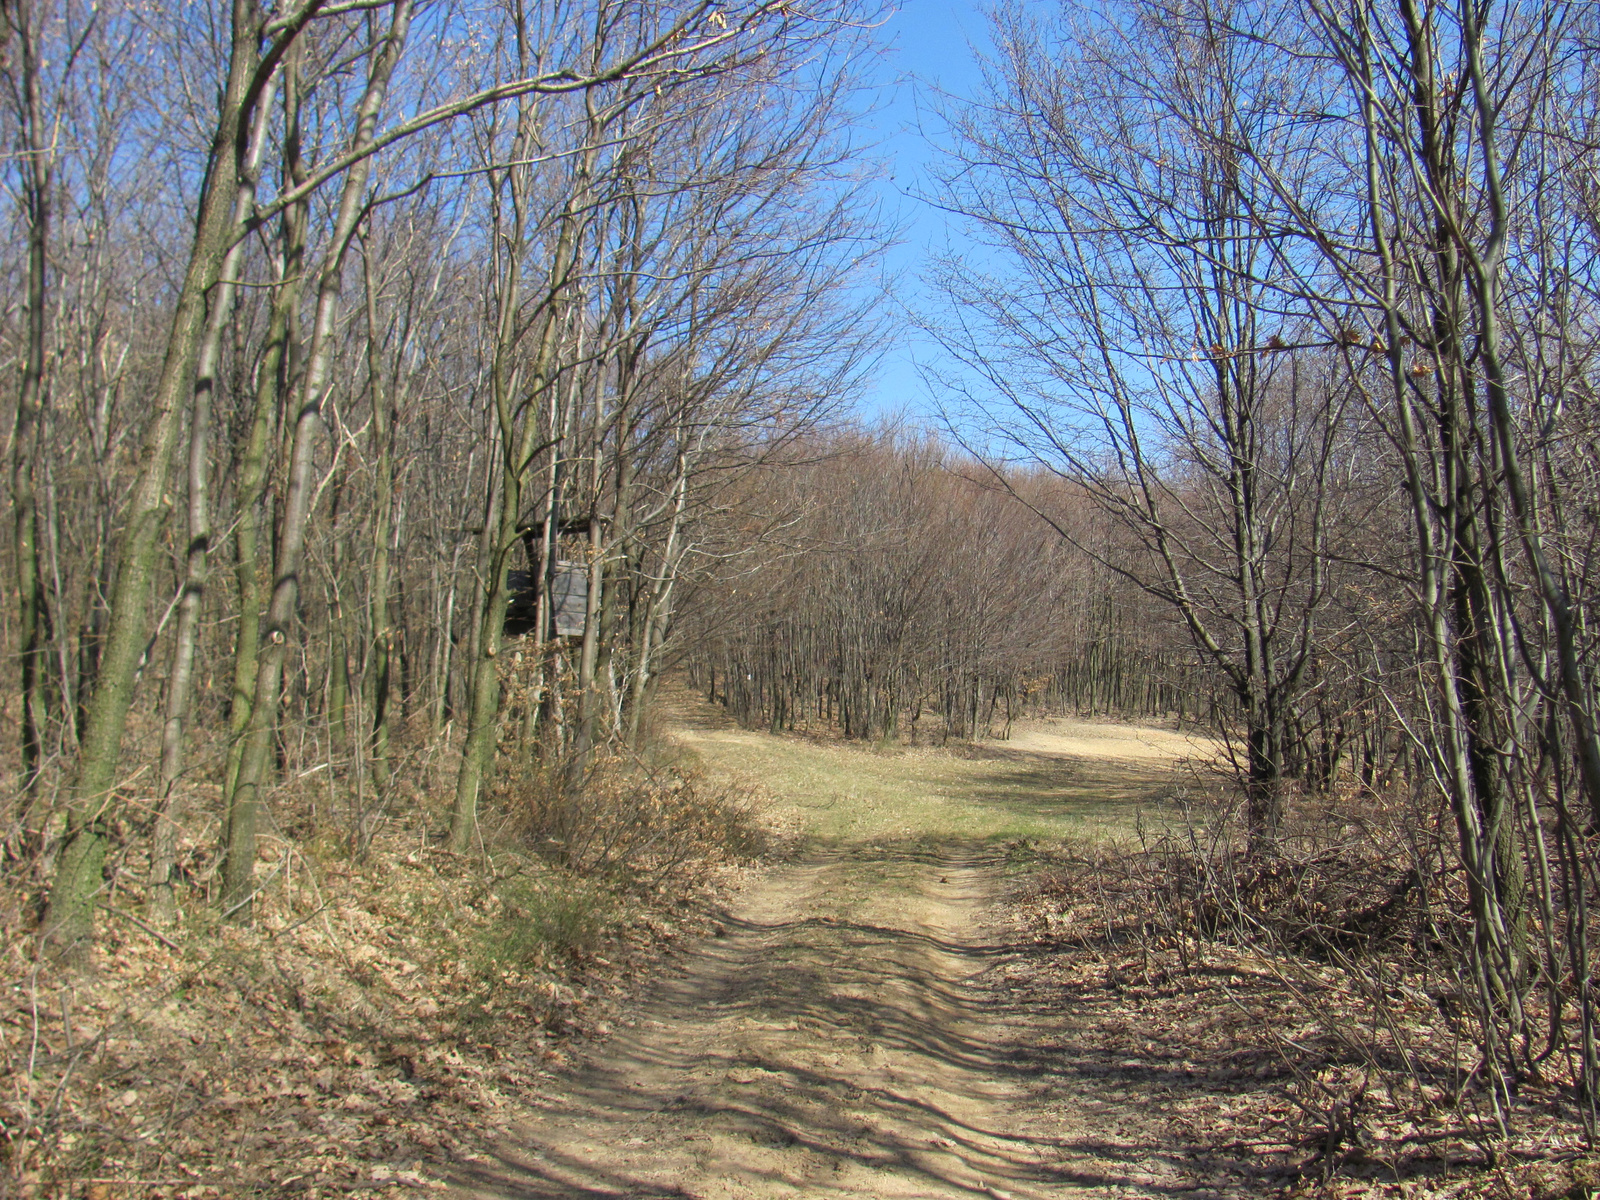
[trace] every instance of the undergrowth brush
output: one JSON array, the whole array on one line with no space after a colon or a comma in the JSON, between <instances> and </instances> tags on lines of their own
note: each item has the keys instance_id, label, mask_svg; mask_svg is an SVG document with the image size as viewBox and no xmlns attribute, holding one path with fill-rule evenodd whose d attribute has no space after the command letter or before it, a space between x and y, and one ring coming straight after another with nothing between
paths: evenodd
<instances>
[{"instance_id":1,"label":"undergrowth brush","mask_svg":"<svg viewBox=\"0 0 1600 1200\"><path fill-rule=\"evenodd\" d=\"M564 764L529 764L507 779L499 799L505 813L504 831L534 854L588 879L605 879L636 893L660 889L670 881L681 881L720 861L761 858L769 851L768 836L748 802L728 783L717 784L690 770L661 768L637 758L615 755L594 760L580 779Z\"/></svg>"},{"instance_id":2,"label":"undergrowth brush","mask_svg":"<svg viewBox=\"0 0 1600 1200\"><path fill-rule=\"evenodd\" d=\"M727 871L761 851L756 817L731 794L708 790L690 777L605 763L588 789L503 769L507 784L483 806L484 841L474 854L454 855L436 841L446 814L428 809L425 779L397 790L387 816L356 831L331 822L326 781L273 796L279 832L262 839L252 923L220 921L215 901L217 818L202 787L187 795L178 922L167 925L145 903L142 831L131 829L113 855L90 969L59 973L36 958L32 935L43 874L35 854L12 853L0 878L0 907L8 919L0 960L0 1197L165 1197L332 1196L375 1189L423 1191L442 1186L443 1166L481 1159L485 1142L531 1111L549 1070L565 1061L574 1040L607 1034L615 1007L644 982L666 948L700 926Z\"/></svg>"},{"instance_id":3,"label":"undergrowth brush","mask_svg":"<svg viewBox=\"0 0 1600 1200\"><path fill-rule=\"evenodd\" d=\"M1236 841L1237 820L1223 800L1191 803L1185 817L1126 846L1086 845L1049 852L1030 846L1015 909L1041 950L1039 984L1095 1026L1109 1064L1140 1061L1188 1080L1163 1101L1175 1136L1189 1144L1216 1186L1347 1196L1487 1196L1539 1200L1591 1197L1600 1183L1600 1158L1591 1155L1578 1050L1584 1030L1563 994L1573 980L1536 981L1525 1001L1538 1034L1518 1048L1527 1070L1502 1129L1486 1097L1474 1010L1458 970L1471 939L1465 888L1439 817L1400 799L1362 794L1301 804L1272 856L1250 856ZM1528 937L1543 936L1535 913Z\"/></svg>"}]
</instances>

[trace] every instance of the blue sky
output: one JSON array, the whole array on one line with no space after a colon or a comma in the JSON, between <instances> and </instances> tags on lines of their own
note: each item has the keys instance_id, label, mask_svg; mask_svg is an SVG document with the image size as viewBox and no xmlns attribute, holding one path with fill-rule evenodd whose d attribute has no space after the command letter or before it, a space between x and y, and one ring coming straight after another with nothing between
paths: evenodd
<instances>
[{"instance_id":1,"label":"blue sky","mask_svg":"<svg viewBox=\"0 0 1600 1200\"><path fill-rule=\"evenodd\" d=\"M986 23L978 0L905 0L878 34L887 51L883 70L886 104L870 119L893 177L879 186L886 207L897 213L905 229L903 244L890 253L890 268L901 275L897 298L911 310L924 310L937 303L922 286L919 278L930 250L962 245L960 226L914 197L924 189L926 165L936 156L918 125L928 116L929 90L935 87L958 96L972 94L978 78L970 45L986 45ZM940 349L897 313L893 315L895 335L863 404L871 412L925 410L929 399L916 367L941 360Z\"/></svg>"}]
</instances>

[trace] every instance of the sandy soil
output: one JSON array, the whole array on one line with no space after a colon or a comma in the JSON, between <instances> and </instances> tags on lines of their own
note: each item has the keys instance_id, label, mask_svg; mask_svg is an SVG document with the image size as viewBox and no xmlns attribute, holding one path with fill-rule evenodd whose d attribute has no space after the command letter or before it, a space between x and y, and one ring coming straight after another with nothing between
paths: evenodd
<instances>
[{"instance_id":1,"label":"sandy soil","mask_svg":"<svg viewBox=\"0 0 1600 1200\"><path fill-rule=\"evenodd\" d=\"M1027 939L1004 920L1005 848L998 838L938 838L942 806L924 808L911 836L885 840L880 820L864 838L833 837L795 862L766 870L732 902L716 934L690 949L673 976L543 1100L543 1116L505 1139L494 1162L462 1168L456 1194L477 1197L995 1197L1196 1195L1180 1154L1162 1151L1158 1089L1128 1089L1126 1080L1082 1069L1095 1054L1069 1014L1006 982L1026 969ZM1079 723L1035 723L1017 733L1009 752L1123 776L1113 764L1127 761L1134 791L1159 783L1159 768L1193 749L1174 733ZM769 752L797 756L835 754L826 771L889 770L868 755L717 728L709 718L684 731L715 766L719 750L744 754L733 769L748 769ZM991 768L1016 787L1014 764L1001 759ZM852 799L834 792L835 810Z\"/></svg>"},{"instance_id":2,"label":"sandy soil","mask_svg":"<svg viewBox=\"0 0 1600 1200\"><path fill-rule=\"evenodd\" d=\"M999 744L1017 750L1099 761L1116 760L1170 762L1180 759L1209 759L1217 756L1218 748L1215 742L1197 735L1148 726L1056 718L1017 722L1008 741Z\"/></svg>"}]
</instances>

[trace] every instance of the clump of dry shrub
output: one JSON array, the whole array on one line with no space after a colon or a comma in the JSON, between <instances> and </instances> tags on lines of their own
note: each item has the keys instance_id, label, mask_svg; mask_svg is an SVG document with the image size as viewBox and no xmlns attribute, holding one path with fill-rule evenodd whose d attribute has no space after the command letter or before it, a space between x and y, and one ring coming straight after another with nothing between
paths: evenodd
<instances>
[{"instance_id":1,"label":"clump of dry shrub","mask_svg":"<svg viewBox=\"0 0 1600 1200\"><path fill-rule=\"evenodd\" d=\"M759 859L769 851L768 838L748 800L726 784L713 784L691 770L656 766L635 758L615 754L595 760L580 774L564 763L528 765L510 779L502 791L507 833L534 853L582 878L611 880L634 891L647 891L701 877L705 871L722 863Z\"/></svg>"},{"instance_id":2,"label":"clump of dry shrub","mask_svg":"<svg viewBox=\"0 0 1600 1200\"><path fill-rule=\"evenodd\" d=\"M1449 850L1447 818L1403 797L1363 794L1302 799L1272 856L1248 854L1226 796L1190 799L1178 820L1127 848L1082 847L1045 857L1018 897L1019 910L1083 1012L1099 1012L1114 1033L1130 1007L1138 1011L1139 1053L1155 1053L1179 1064L1194 1080L1169 1107L1173 1126L1222 1182L1344 1195L1584 1196L1596 1163L1587 1156L1578 1023L1571 1006L1552 1016L1548 987L1531 989L1528 1002L1539 1036L1519 1049L1528 1068L1504 1133L1495 1125L1485 1093L1476 1017L1459 972L1471 939L1465 887ZM1527 936L1543 937L1539 913L1532 912ZM1168 1031L1153 1044L1142 1041L1152 1027Z\"/></svg>"}]
</instances>

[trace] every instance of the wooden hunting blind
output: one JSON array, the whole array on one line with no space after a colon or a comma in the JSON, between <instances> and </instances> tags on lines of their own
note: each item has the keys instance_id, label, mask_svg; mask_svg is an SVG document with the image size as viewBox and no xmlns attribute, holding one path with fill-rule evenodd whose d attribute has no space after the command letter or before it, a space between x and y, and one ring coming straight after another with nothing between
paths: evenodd
<instances>
[{"instance_id":1,"label":"wooden hunting blind","mask_svg":"<svg viewBox=\"0 0 1600 1200\"><path fill-rule=\"evenodd\" d=\"M589 581L587 570L580 564L568 562L557 562L552 587L552 605L556 636L581 636L585 630Z\"/></svg>"},{"instance_id":2,"label":"wooden hunting blind","mask_svg":"<svg viewBox=\"0 0 1600 1200\"><path fill-rule=\"evenodd\" d=\"M551 610L554 636L577 637L584 635L589 581L586 567L580 563L558 561L552 574L551 585ZM537 618L540 582L532 571L513 570L508 572L508 586L511 594L506 617L506 632L514 637L533 633Z\"/></svg>"}]
</instances>

